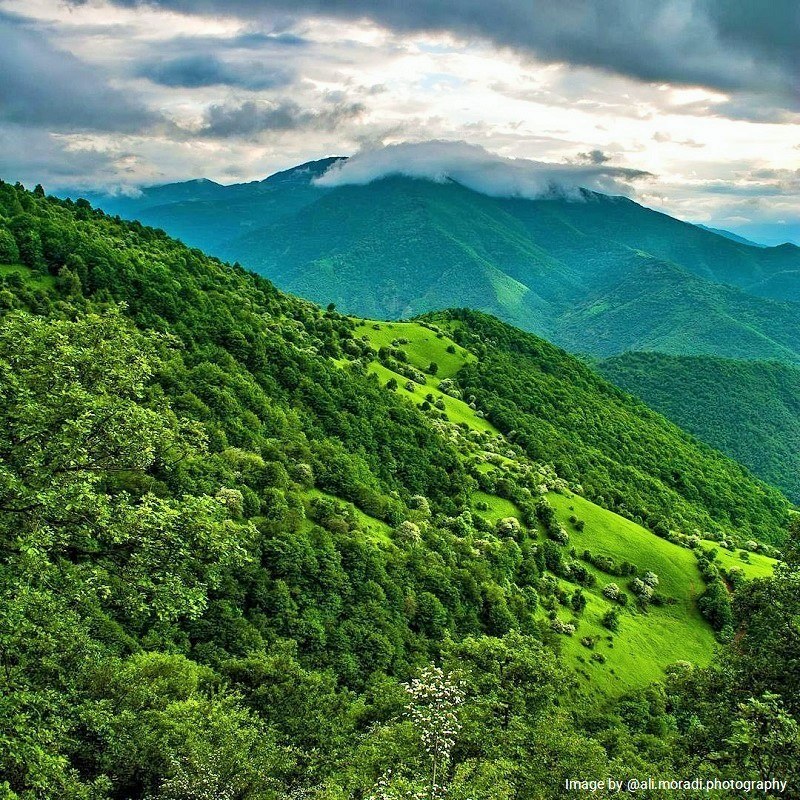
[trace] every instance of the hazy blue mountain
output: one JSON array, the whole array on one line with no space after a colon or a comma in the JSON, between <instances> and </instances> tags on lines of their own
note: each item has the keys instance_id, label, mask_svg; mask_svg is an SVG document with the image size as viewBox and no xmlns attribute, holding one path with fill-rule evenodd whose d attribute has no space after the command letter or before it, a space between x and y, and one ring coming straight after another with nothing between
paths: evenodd
<instances>
[{"instance_id":1,"label":"hazy blue mountain","mask_svg":"<svg viewBox=\"0 0 800 800\"><path fill-rule=\"evenodd\" d=\"M733 232L723 229L708 226L700 223L696 223L697 227L716 234L741 244L762 248L768 246L750 240Z\"/></svg>"}]
</instances>

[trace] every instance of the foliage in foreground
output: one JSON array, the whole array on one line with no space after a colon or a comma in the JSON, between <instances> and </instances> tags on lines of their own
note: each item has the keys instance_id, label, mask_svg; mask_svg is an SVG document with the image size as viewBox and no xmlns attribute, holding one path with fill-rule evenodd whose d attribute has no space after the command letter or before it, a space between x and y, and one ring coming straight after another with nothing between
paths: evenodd
<instances>
[{"instance_id":1,"label":"foliage in foreground","mask_svg":"<svg viewBox=\"0 0 800 800\"><path fill-rule=\"evenodd\" d=\"M545 584L528 533L516 524L489 531L463 510L475 484L448 432L354 367L342 370L331 358L365 351L348 320L279 294L269 284L195 254L157 232L119 223L91 210L0 185L3 220L27 266L5 276L0 297L0 748L0 786L8 798L235 800L433 796L498 798L565 796L565 778L657 774L757 775L764 767L797 778L798 562L792 547L776 577L747 583L735 595L736 644L709 670L676 666L665 682L587 710L559 655L558 636L534 614ZM398 535L378 536L341 498Z\"/></svg>"}]
</instances>

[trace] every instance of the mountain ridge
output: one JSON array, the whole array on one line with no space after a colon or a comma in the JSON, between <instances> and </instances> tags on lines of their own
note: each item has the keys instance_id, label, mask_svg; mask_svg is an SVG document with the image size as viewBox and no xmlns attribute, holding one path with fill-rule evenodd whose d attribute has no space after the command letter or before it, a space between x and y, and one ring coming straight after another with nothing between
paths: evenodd
<instances>
[{"instance_id":1,"label":"mountain ridge","mask_svg":"<svg viewBox=\"0 0 800 800\"><path fill-rule=\"evenodd\" d=\"M583 202L489 197L452 182L440 183L394 175L363 185L321 186L312 181L340 158L333 156L285 170L256 183L206 188L189 202L183 193L175 202L161 203L155 189L150 199L98 199L110 212L130 216L165 229L192 245L262 272L282 287L325 304L332 302L353 313L377 317L405 317L447 306L468 305L491 312L573 350L605 357L621 350L593 349L594 338L579 335L576 308L593 308L591 321L608 329L607 339L625 348L674 350L676 336L657 328L635 333L648 318L636 309L637 293L619 295L634 273L644 282L654 259L686 270L687 282L674 281L668 297L703 353L740 358L744 349L736 343L743 330L748 331L747 357L800 361L796 337L778 335L769 318L784 319L788 314L775 304L800 299L800 248L753 248L646 208L629 199L583 191ZM705 318L692 314L693 297L701 287L709 305L720 309L716 331L710 333ZM604 295L618 310L608 317L602 310ZM733 296L727 286L735 287L745 294Z\"/></svg>"}]
</instances>

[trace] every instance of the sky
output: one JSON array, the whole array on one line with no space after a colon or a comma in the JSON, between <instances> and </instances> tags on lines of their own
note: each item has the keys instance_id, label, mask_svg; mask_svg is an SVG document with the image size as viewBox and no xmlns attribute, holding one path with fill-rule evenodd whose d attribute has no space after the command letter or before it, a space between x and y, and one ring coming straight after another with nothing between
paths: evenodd
<instances>
[{"instance_id":1,"label":"sky","mask_svg":"<svg viewBox=\"0 0 800 800\"><path fill-rule=\"evenodd\" d=\"M331 155L358 155L350 167L329 178L341 182L399 168L412 174L464 176L493 193L531 191L552 176L635 197L636 201L682 218L732 230L768 244L800 240L800 4L793 0L296 0L0 0L0 178L58 190L133 192L143 185L203 177L224 183L255 180L299 163Z\"/></svg>"}]
</instances>

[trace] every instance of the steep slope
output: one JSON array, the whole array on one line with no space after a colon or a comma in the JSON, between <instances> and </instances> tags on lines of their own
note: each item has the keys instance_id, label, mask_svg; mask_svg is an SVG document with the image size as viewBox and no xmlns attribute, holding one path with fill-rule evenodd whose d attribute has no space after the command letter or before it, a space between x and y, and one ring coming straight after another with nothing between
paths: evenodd
<instances>
[{"instance_id":1,"label":"steep slope","mask_svg":"<svg viewBox=\"0 0 800 800\"><path fill-rule=\"evenodd\" d=\"M800 258L800 248L790 245L768 248L760 248L737 242L640 205L627 198L606 196L587 192L585 203L547 203L541 200L534 203L537 215L544 215L549 225L559 224L573 227L584 235L616 243L680 265L693 274L711 282L733 285L758 295L780 299L800 300L800 285L794 285L791 277L781 278L782 273L791 275L797 271ZM503 204L523 216L533 216L525 201L507 200ZM776 285L794 286L790 293L777 294L764 286L767 279Z\"/></svg>"},{"instance_id":2,"label":"steep slope","mask_svg":"<svg viewBox=\"0 0 800 800\"><path fill-rule=\"evenodd\" d=\"M500 313L541 328L576 289L579 276L549 256L526 236L523 229L490 199L455 185L445 187L426 181L392 178L367 186L342 187L267 229L249 234L223 251L263 274L269 275L281 286L319 301L326 297L350 311L370 316L407 316L457 303Z\"/></svg>"},{"instance_id":3,"label":"steep slope","mask_svg":"<svg viewBox=\"0 0 800 800\"><path fill-rule=\"evenodd\" d=\"M204 179L146 187L138 194L104 195L66 191L65 196L84 197L109 213L161 228L190 245L216 255L230 239L294 212L325 194L326 190L311 185L310 179L322 173L339 159L332 157L299 165L289 170L273 174L264 180L243 184L223 185Z\"/></svg>"},{"instance_id":4,"label":"steep slope","mask_svg":"<svg viewBox=\"0 0 800 800\"><path fill-rule=\"evenodd\" d=\"M701 439L745 465L764 480L780 488L796 502L800 499L800 370L784 364L753 361L739 361L706 357L671 356L658 353L627 353L598 363L598 370L613 383L642 398L646 403Z\"/></svg>"},{"instance_id":5,"label":"steep slope","mask_svg":"<svg viewBox=\"0 0 800 800\"><path fill-rule=\"evenodd\" d=\"M696 226L701 229L714 233L718 235L736 242L754 247L764 247L768 246L751 240L725 229L716 228L705 225L696 222Z\"/></svg>"},{"instance_id":6,"label":"steep slope","mask_svg":"<svg viewBox=\"0 0 800 800\"><path fill-rule=\"evenodd\" d=\"M703 447L551 345L474 312L442 316L455 339L422 324L389 333L381 322L361 323L280 292L262 278L192 251L161 232L0 182L0 427L0 742L0 787L6 796L115 800L124 797L344 797L369 795L389 768L406 790L429 786L428 763L416 723L404 713L417 683L466 675L458 712L464 721L451 773L466 796L481 796L487 775L509 796L559 796L567 768L539 770L539 759L577 759L590 775L654 767L634 744L642 737L612 709L620 692L641 691L676 658L706 664L715 640L733 636L731 602L724 583L740 587L747 571L717 565L693 531L660 529L695 523L729 552L753 535L778 541L788 504L736 464ZM650 522L663 537L573 494L582 476L595 499L633 517L646 502L666 515ZM611 705L601 733L578 709ZM624 755L608 756L601 742L611 735ZM456 385L475 386L476 401L457 397ZM646 448L662 447L667 456L661 469ZM568 524L585 551L572 551Z\"/></svg>"},{"instance_id":7,"label":"steep slope","mask_svg":"<svg viewBox=\"0 0 800 800\"><path fill-rule=\"evenodd\" d=\"M771 359L800 364L800 329L797 304L756 298L734 287L707 283L674 264L653 258L639 257L631 271L610 288L591 292L562 315L555 324L554 340L571 350L605 357L630 350L654 350L677 354L723 354L730 358Z\"/></svg>"},{"instance_id":8,"label":"steep slope","mask_svg":"<svg viewBox=\"0 0 800 800\"><path fill-rule=\"evenodd\" d=\"M767 537L770 524L762 528L765 507L776 531L786 511L782 495L753 479L745 469L700 443L597 375L590 368L549 343L478 312L461 310L433 316L463 347L474 348L480 357L460 370L457 381L467 395L473 395L489 421L519 444L532 458L553 463L559 475L581 484L586 496L660 531L672 526L687 530L708 525L720 531L754 523L753 531ZM742 484L752 485L750 499L739 493ZM695 507L703 507L705 519L696 515Z\"/></svg>"}]
</instances>

